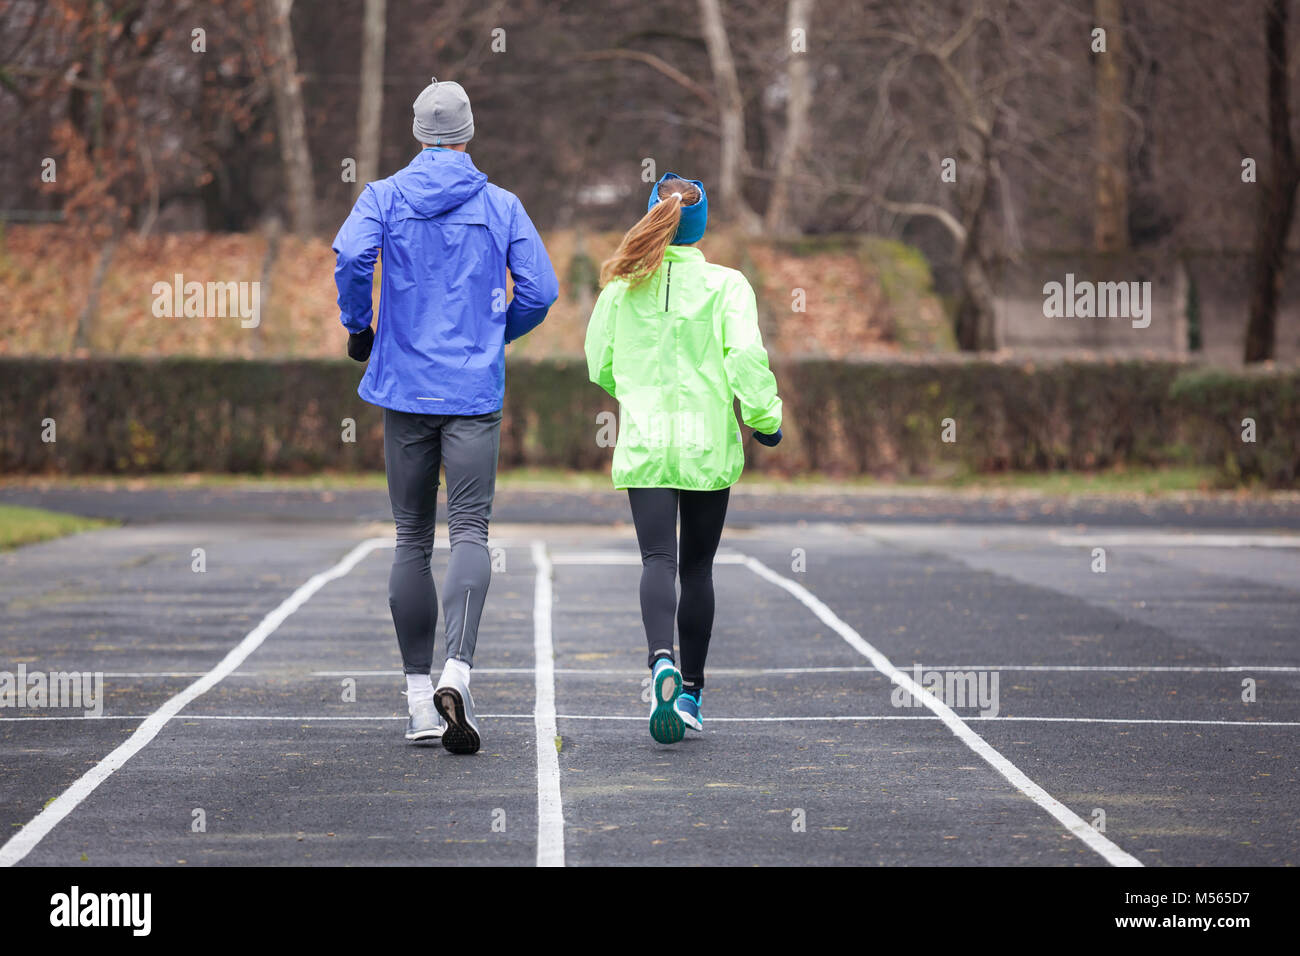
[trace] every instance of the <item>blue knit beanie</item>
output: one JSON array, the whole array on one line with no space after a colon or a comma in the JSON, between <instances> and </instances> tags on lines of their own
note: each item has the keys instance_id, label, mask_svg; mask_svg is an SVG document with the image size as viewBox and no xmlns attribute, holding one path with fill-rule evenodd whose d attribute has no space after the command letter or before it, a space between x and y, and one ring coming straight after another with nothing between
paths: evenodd
<instances>
[{"instance_id":1,"label":"blue knit beanie","mask_svg":"<svg viewBox=\"0 0 1300 956\"><path fill-rule=\"evenodd\" d=\"M690 244L698 241L704 235L707 226L708 210L707 194L701 181L687 180L669 171L654 185L648 201L647 210L653 208L660 199L660 188L670 180L680 180L690 183L699 189L701 198L695 204L682 206L680 223L672 240L672 244Z\"/></svg>"}]
</instances>

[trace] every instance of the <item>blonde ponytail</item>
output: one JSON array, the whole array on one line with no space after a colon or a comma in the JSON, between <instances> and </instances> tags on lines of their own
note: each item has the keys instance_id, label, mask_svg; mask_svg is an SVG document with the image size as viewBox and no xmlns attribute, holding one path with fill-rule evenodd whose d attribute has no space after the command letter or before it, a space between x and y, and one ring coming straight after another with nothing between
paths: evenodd
<instances>
[{"instance_id":1,"label":"blonde ponytail","mask_svg":"<svg viewBox=\"0 0 1300 956\"><path fill-rule=\"evenodd\" d=\"M624 236L614 255L603 263L600 272L600 286L604 286L614 279L626 279L634 288L660 267L666 250L677 230L681 217L681 194L673 193L657 202Z\"/></svg>"}]
</instances>

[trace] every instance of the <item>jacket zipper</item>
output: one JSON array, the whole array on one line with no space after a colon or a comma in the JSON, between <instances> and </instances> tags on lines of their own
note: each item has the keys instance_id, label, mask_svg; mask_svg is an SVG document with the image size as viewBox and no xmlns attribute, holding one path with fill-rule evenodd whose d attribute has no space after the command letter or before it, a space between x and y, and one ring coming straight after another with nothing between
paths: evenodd
<instances>
[{"instance_id":1,"label":"jacket zipper","mask_svg":"<svg viewBox=\"0 0 1300 956\"><path fill-rule=\"evenodd\" d=\"M671 287L671 262L667 263L666 284L665 307L665 312L669 311L669 302Z\"/></svg>"}]
</instances>

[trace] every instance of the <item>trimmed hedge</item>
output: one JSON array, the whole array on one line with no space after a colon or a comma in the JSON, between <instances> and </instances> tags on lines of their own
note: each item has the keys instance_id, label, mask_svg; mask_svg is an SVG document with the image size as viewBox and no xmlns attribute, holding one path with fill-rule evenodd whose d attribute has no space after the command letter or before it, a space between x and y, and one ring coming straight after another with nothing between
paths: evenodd
<instances>
[{"instance_id":1,"label":"trimmed hedge","mask_svg":"<svg viewBox=\"0 0 1300 956\"><path fill-rule=\"evenodd\" d=\"M766 472L922 476L955 471L1055 470L1198 463L1219 466L1227 481L1258 480L1277 487L1295 487L1300 476L1300 372L1229 373L1160 362L1025 362L943 359L915 362L786 361L774 366L786 406L786 441L775 451L747 446L750 466ZM0 473L303 472L382 469L382 414L355 395L362 369L352 362L321 360L97 359L79 360L2 358L0 362ZM586 376L582 360L509 363L500 464L585 469L607 467L611 449L597 445L598 414L615 406ZM1255 444L1241 441L1242 418L1258 423ZM55 419L57 441L42 442L42 421ZM956 442L941 441L944 419L954 420ZM343 440L344 419L355 420L355 442Z\"/></svg>"},{"instance_id":2,"label":"trimmed hedge","mask_svg":"<svg viewBox=\"0 0 1300 956\"><path fill-rule=\"evenodd\" d=\"M1173 383L1170 400L1193 426L1187 429L1189 443L1197 460L1217 466L1227 482L1258 481L1272 487L1300 487L1300 372L1240 374L1208 369L1184 374ZM1247 418L1254 421L1255 442L1243 441Z\"/></svg>"},{"instance_id":3,"label":"trimmed hedge","mask_svg":"<svg viewBox=\"0 0 1300 956\"><path fill-rule=\"evenodd\" d=\"M779 381L794 423L817 423L791 429L801 449L802 467L815 471L856 474L925 475L946 465L978 472L1017 470L1095 469L1121 464L1161 464L1170 459L1167 428L1171 411L1166 399L1179 366L1143 363L1030 365L979 361L865 365L817 361L788 364L779 370ZM940 437L943 420L953 419L956 442L944 443Z\"/></svg>"},{"instance_id":4,"label":"trimmed hedge","mask_svg":"<svg viewBox=\"0 0 1300 956\"><path fill-rule=\"evenodd\" d=\"M148 360L88 360L0 359L0 472L106 473L210 472L307 472L324 468L373 469L383 467L381 414L355 396L360 368L349 362L174 359ZM356 419L356 442L342 442L342 419ZM56 442L43 443L41 422L54 418Z\"/></svg>"}]
</instances>

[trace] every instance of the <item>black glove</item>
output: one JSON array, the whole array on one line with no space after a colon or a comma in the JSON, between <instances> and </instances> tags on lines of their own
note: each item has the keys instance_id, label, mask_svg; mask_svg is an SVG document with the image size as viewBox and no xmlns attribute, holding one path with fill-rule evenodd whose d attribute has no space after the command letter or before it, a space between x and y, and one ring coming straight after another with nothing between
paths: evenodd
<instances>
[{"instance_id":1,"label":"black glove","mask_svg":"<svg viewBox=\"0 0 1300 956\"><path fill-rule=\"evenodd\" d=\"M366 362L371 352L374 339L374 332L369 326L360 332L350 334L347 349L349 357L359 362Z\"/></svg>"},{"instance_id":2,"label":"black glove","mask_svg":"<svg viewBox=\"0 0 1300 956\"><path fill-rule=\"evenodd\" d=\"M762 444L769 447L773 447L779 444L782 439L783 435L781 428L778 428L776 432L771 434L766 434L756 431L754 433L754 438Z\"/></svg>"}]
</instances>

